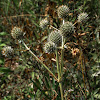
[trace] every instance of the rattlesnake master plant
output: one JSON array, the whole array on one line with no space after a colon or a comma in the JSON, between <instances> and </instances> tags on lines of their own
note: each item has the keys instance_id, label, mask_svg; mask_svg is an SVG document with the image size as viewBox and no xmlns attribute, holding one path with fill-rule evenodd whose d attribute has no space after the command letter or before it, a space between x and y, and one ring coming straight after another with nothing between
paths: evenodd
<instances>
[{"instance_id":1,"label":"rattlesnake master plant","mask_svg":"<svg viewBox=\"0 0 100 100\"><path fill-rule=\"evenodd\" d=\"M13 56L14 55L14 51L12 47L11 49L11 46L5 46L2 50L2 55L6 56L4 57L8 57L8 58Z\"/></svg>"},{"instance_id":2,"label":"rattlesnake master plant","mask_svg":"<svg viewBox=\"0 0 100 100\"><path fill-rule=\"evenodd\" d=\"M56 47L55 43L51 42L47 42L44 46L44 49L45 53L51 53L55 51L56 49Z\"/></svg>"},{"instance_id":3,"label":"rattlesnake master plant","mask_svg":"<svg viewBox=\"0 0 100 100\"><path fill-rule=\"evenodd\" d=\"M56 45L60 45L62 41L62 37L60 33L60 31L56 30L55 30L51 32L48 37L48 41L50 41L56 44Z\"/></svg>"},{"instance_id":4,"label":"rattlesnake master plant","mask_svg":"<svg viewBox=\"0 0 100 100\"><path fill-rule=\"evenodd\" d=\"M48 19L46 18L40 21L40 26L43 30L46 26L47 28L47 26L49 23Z\"/></svg>"},{"instance_id":5,"label":"rattlesnake master plant","mask_svg":"<svg viewBox=\"0 0 100 100\"><path fill-rule=\"evenodd\" d=\"M57 11L59 19L60 18L66 18L69 12L69 8L65 5L63 5L59 7Z\"/></svg>"},{"instance_id":6,"label":"rattlesnake master plant","mask_svg":"<svg viewBox=\"0 0 100 100\"><path fill-rule=\"evenodd\" d=\"M70 22L69 21L65 22L65 23L61 25L60 30L62 32L60 32L62 36L67 37L71 36L74 32L74 25Z\"/></svg>"},{"instance_id":7,"label":"rattlesnake master plant","mask_svg":"<svg viewBox=\"0 0 100 100\"><path fill-rule=\"evenodd\" d=\"M11 30L11 34L14 39L19 39L17 40L22 39L23 39L24 33L21 28L17 27L15 27Z\"/></svg>"},{"instance_id":8,"label":"rattlesnake master plant","mask_svg":"<svg viewBox=\"0 0 100 100\"><path fill-rule=\"evenodd\" d=\"M78 17L78 22L83 23L87 21L88 19L88 14L83 12L84 13L79 14Z\"/></svg>"}]
</instances>

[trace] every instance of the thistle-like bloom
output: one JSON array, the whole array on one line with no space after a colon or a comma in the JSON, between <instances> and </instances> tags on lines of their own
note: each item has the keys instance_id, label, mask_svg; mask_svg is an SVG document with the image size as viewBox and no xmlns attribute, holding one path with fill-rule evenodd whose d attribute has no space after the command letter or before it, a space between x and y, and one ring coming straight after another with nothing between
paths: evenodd
<instances>
[{"instance_id":1,"label":"thistle-like bloom","mask_svg":"<svg viewBox=\"0 0 100 100\"><path fill-rule=\"evenodd\" d=\"M18 39L18 40L23 38L24 34L24 33L21 28L17 27L15 27L11 30L11 34L14 39Z\"/></svg>"},{"instance_id":2,"label":"thistle-like bloom","mask_svg":"<svg viewBox=\"0 0 100 100\"><path fill-rule=\"evenodd\" d=\"M46 18L40 21L40 27L44 29L46 26L47 28L48 23L49 25L49 20L48 22L47 18Z\"/></svg>"},{"instance_id":3,"label":"thistle-like bloom","mask_svg":"<svg viewBox=\"0 0 100 100\"><path fill-rule=\"evenodd\" d=\"M48 37L48 41L50 41L56 44L57 45L61 44L62 40L62 35L61 37L60 31L55 30L51 32Z\"/></svg>"},{"instance_id":4,"label":"thistle-like bloom","mask_svg":"<svg viewBox=\"0 0 100 100\"><path fill-rule=\"evenodd\" d=\"M5 46L2 50L2 55L4 55L6 57L10 57L14 55L14 51L12 47L11 49L11 46Z\"/></svg>"},{"instance_id":5,"label":"thistle-like bloom","mask_svg":"<svg viewBox=\"0 0 100 100\"><path fill-rule=\"evenodd\" d=\"M63 35L61 36L67 37L71 36L74 32L74 26L71 22L67 21L69 22L65 22L65 23L61 25L60 30L62 32L59 32Z\"/></svg>"},{"instance_id":6,"label":"thistle-like bloom","mask_svg":"<svg viewBox=\"0 0 100 100\"><path fill-rule=\"evenodd\" d=\"M44 46L44 49L45 53L51 53L55 51L56 47L55 43L51 42L47 42Z\"/></svg>"},{"instance_id":7,"label":"thistle-like bloom","mask_svg":"<svg viewBox=\"0 0 100 100\"><path fill-rule=\"evenodd\" d=\"M57 11L59 19L60 18L66 18L69 12L69 8L65 5L63 5L59 7Z\"/></svg>"},{"instance_id":8,"label":"thistle-like bloom","mask_svg":"<svg viewBox=\"0 0 100 100\"><path fill-rule=\"evenodd\" d=\"M78 15L78 22L83 23L87 21L88 19L88 14L86 13L82 13Z\"/></svg>"}]
</instances>

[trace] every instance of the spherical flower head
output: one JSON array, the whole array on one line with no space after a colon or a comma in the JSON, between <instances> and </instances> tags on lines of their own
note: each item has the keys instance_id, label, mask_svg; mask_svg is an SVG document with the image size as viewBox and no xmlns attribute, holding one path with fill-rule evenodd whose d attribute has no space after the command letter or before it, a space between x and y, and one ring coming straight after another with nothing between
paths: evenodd
<instances>
[{"instance_id":1,"label":"spherical flower head","mask_svg":"<svg viewBox=\"0 0 100 100\"><path fill-rule=\"evenodd\" d=\"M62 41L62 37L59 30L55 30L51 32L48 37L48 41L50 41L56 44L56 45L60 45Z\"/></svg>"},{"instance_id":2,"label":"spherical flower head","mask_svg":"<svg viewBox=\"0 0 100 100\"><path fill-rule=\"evenodd\" d=\"M60 32L62 36L67 37L71 36L74 32L74 26L71 22L67 21L69 22L65 22L65 23L61 25L60 30L62 32Z\"/></svg>"},{"instance_id":3,"label":"spherical flower head","mask_svg":"<svg viewBox=\"0 0 100 100\"><path fill-rule=\"evenodd\" d=\"M63 5L59 7L57 11L59 19L60 18L66 18L69 12L69 8L65 5Z\"/></svg>"},{"instance_id":4,"label":"spherical flower head","mask_svg":"<svg viewBox=\"0 0 100 100\"><path fill-rule=\"evenodd\" d=\"M88 14L86 13L82 13L78 15L78 22L83 23L87 21L88 19Z\"/></svg>"},{"instance_id":5,"label":"spherical flower head","mask_svg":"<svg viewBox=\"0 0 100 100\"><path fill-rule=\"evenodd\" d=\"M24 33L21 28L17 27L15 27L11 30L11 34L14 39L19 39L17 40L22 39L23 39Z\"/></svg>"},{"instance_id":6,"label":"spherical flower head","mask_svg":"<svg viewBox=\"0 0 100 100\"><path fill-rule=\"evenodd\" d=\"M49 25L49 20L48 22L47 18L46 18L40 21L40 26L43 30L46 26L47 28L48 23Z\"/></svg>"},{"instance_id":7,"label":"spherical flower head","mask_svg":"<svg viewBox=\"0 0 100 100\"><path fill-rule=\"evenodd\" d=\"M12 47L11 49L11 46L5 46L2 50L2 55L4 55L6 57L12 57L14 55L14 51Z\"/></svg>"},{"instance_id":8,"label":"spherical flower head","mask_svg":"<svg viewBox=\"0 0 100 100\"><path fill-rule=\"evenodd\" d=\"M55 43L51 42L47 42L44 46L44 49L45 53L51 53L55 51L56 47Z\"/></svg>"}]
</instances>

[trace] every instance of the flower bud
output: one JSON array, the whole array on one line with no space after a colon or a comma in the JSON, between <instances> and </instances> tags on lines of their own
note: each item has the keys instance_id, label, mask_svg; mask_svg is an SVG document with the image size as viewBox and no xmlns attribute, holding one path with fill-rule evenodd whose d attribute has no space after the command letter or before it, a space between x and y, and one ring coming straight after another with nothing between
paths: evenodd
<instances>
[{"instance_id":1,"label":"flower bud","mask_svg":"<svg viewBox=\"0 0 100 100\"><path fill-rule=\"evenodd\" d=\"M6 57L10 57L14 55L14 51L12 47L11 49L11 46L5 46L2 50L2 55L4 55Z\"/></svg>"},{"instance_id":2,"label":"flower bud","mask_svg":"<svg viewBox=\"0 0 100 100\"><path fill-rule=\"evenodd\" d=\"M57 45L61 44L62 40L62 35L61 37L60 31L55 30L51 32L48 37L48 41L50 41L56 44Z\"/></svg>"},{"instance_id":3,"label":"flower bud","mask_svg":"<svg viewBox=\"0 0 100 100\"><path fill-rule=\"evenodd\" d=\"M48 23L49 25L49 20L48 22L47 18L46 18L40 21L40 27L44 29L46 26L47 28Z\"/></svg>"},{"instance_id":4,"label":"flower bud","mask_svg":"<svg viewBox=\"0 0 100 100\"><path fill-rule=\"evenodd\" d=\"M88 14L86 13L82 13L78 15L78 22L83 23L87 21L88 19Z\"/></svg>"},{"instance_id":5,"label":"flower bud","mask_svg":"<svg viewBox=\"0 0 100 100\"><path fill-rule=\"evenodd\" d=\"M19 39L17 40L22 39L23 39L24 33L21 28L17 27L15 27L11 30L11 34L14 39Z\"/></svg>"},{"instance_id":6,"label":"flower bud","mask_svg":"<svg viewBox=\"0 0 100 100\"><path fill-rule=\"evenodd\" d=\"M47 42L44 47L44 51L47 53L51 53L55 51L56 47L55 43L51 42Z\"/></svg>"},{"instance_id":7,"label":"flower bud","mask_svg":"<svg viewBox=\"0 0 100 100\"><path fill-rule=\"evenodd\" d=\"M63 5L59 7L57 11L58 13L58 17L61 18L66 18L69 12L69 8L65 5Z\"/></svg>"},{"instance_id":8,"label":"flower bud","mask_svg":"<svg viewBox=\"0 0 100 100\"><path fill-rule=\"evenodd\" d=\"M60 30L62 32L59 32L63 35L61 36L67 37L71 36L74 32L74 25L70 22L65 22L65 23L61 25Z\"/></svg>"}]
</instances>

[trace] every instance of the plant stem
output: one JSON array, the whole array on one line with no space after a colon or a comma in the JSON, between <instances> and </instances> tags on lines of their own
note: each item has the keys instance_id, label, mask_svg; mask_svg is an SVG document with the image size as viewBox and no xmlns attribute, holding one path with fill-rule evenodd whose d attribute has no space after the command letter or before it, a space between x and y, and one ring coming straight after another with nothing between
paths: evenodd
<instances>
[{"instance_id":1,"label":"plant stem","mask_svg":"<svg viewBox=\"0 0 100 100\"><path fill-rule=\"evenodd\" d=\"M64 39L62 35L62 45L61 56L61 60L60 71L61 77L62 75L63 63L64 51Z\"/></svg>"},{"instance_id":2,"label":"plant stem","mask_svg":"<svg viewBox=\"0 0 100 100\"><path fill-rule=\"evenodd\" d=\"M61 83L62 78L60 72L59 65L59 61L58 50L55 51L56 55L56 59L57 67L58 79L60 90L61 96L61 100L65 100L63 99L63 95L62 82Z\"/></svg>"},{"instance_id":3,"label":"plant stem","mask_svg":"<svg viewBox=\"0 0 100 100\"><path fill-rule=\"evenodd\" d=\"M60 81L59 85L61 94L61 100L64 100L63 95L62 83Z\"/></svg>"},{"instance_id":4,"label":"plant stem","mask_svg":"<svg viewBox=\"0 0 100 100\"><path fill-rule=\"evenodd\" d=\"M64 100L64 98L63 98L63 89L62 89L62 82L61 81L62 81L62 72L63 72L63 58L64 58L64 37L62 36L61 65L60 65L60 70L59 70L58 76L59 76L60 73L60 77L58 77L58 80L59 80L59 78L61 79L61 81L59 82L60 92L61 92L61 100ZM63 20L63 24L64 24L64 20ZM56 54L57 55L57 54Z\"/></svg>"},{"instance_id":5,"label":"plant stem","mask_svg":"<svg viewBox=\"0 0 100 100\"><path fill-rule=\"evenodd\" d=\"M60 75L59 62L58 50L56 50L55 52L56 54L56 58L57 68L58 78L59 83L60 81L60 77L61 79Z\"/></svg>"},{"instance_id":6,"label":"plant stem","mask_svg":"<svg viewBox=\"0 0 100 100\"><path fill-rule=\"evenodd\" d=\"M64 51L64 37L62 35L62 45L61 56L61 60L60 71L61 77L62 75L63 63ZM63 25L65 22L63 18L63 20Z\"/></svg>"},{"instance_id":7,"label":"plant stem","mask_svg":"<svg viewBox=\"0 0 100 100\"><path fill-rule=\"evenodd\" d=\"M40 59L28 48L26 44L22 41L23 44L29 52L33 55L35 59L39 61L48 71L56 80L57 82L58 80L56 77L51 71Z\"/></svg>"}]
</instances>

